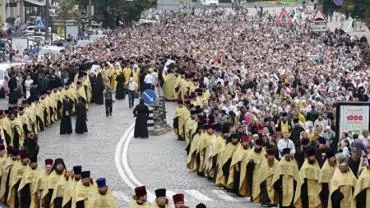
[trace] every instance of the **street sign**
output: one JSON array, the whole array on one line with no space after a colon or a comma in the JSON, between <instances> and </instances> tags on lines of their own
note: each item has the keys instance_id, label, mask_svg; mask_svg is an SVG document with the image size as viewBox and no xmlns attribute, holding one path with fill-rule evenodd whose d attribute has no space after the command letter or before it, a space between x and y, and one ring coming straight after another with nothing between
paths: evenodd
<instances>
[{"instance_id":1,"label":"street sign","mask_svg":"<svg viewBox=\"0 0 370 208\"><path fill-rule=\"evenodd\" d=\"M326 25L327 21L328 23L327 18L320 9L318 9L313 17L310 22L313 23L325 23Z\"/></svg>"},{"instance_id":2,"label":"street sign","mask_svg":"<svg viewBox=\"0 0 370 208\"><path fill-rule=\"evenodd\" d=\"M36 28L38 29L45 28L45 24L43 20L37 20L36 23Z\"/></svg>"},{"instance_id":3,"label":"street sign","mask_svg":"<svg viewBox=\"0 0 370 208\"><path fill-rule=\"evenodd\" d=\"M150 106L151 105L157 100L157 96L155 92L153 90L149 89L147 90L145 90L142 95L142 96L144 103L145 104Z\"/></svg>"},{"instance_id":4,"label":"street sign","mask_svg":"<svg viewBox=\"0 0 370 208\"><path fill-rule=\"evenodd\" d=\"M293 25L293 23L290 17L285 8L283 8L280 14L276 20L275 19L275 24L280 25Z\"/></svg>"},{"instance_id":5,"label":"street sign","mask_svg":"<svg viewBox=\"0 0 370 208\"><path fill-rule=\"evenodd\" d=\"M342 5L344 0L334 0L334 4L337 6L341 6Z\"/></svg>"},{"instance_id":6,"label":"street sign","mask_svg":"<svg viewBox=\"0 0 370 208\"><path fill-rule=\"evenodd\" d=\"M318 9L312 19L310 20L311 30L315 32L325 32L327 29L327 22L328 22L327 18L323 13L322 11Z\"/></svg>"}]
</instances>

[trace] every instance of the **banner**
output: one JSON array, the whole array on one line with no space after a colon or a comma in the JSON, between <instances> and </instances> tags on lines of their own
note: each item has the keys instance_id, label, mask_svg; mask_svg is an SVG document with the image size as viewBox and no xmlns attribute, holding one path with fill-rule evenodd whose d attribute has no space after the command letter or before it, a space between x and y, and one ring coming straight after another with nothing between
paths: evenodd
<instances>
[{"instance_id":1,"label":"banner","mask_svg":"<svg viewBox=\"0 0 370 208\"><path fill-rule=\"evenodd\" d=\"M369 114L370 110L369 109L369 105L340 105L340 110L339 133L339 137L343 134L341 133L351 131L354 133L352 134L357 134L361 135L362 131L362 130L369 129Z\"/></svg>"}]
</instances>

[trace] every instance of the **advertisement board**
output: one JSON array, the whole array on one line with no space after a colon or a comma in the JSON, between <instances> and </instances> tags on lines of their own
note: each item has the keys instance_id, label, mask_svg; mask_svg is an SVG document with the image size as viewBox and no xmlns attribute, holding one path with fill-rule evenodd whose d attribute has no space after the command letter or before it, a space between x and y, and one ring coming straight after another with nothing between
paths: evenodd
<instances>
[{"instance_id":1,"label":"advertisement board","mask_svg":"<svg viewBox=\"0 0 370 208\"><path fill-rule=\"evenodd\" d=\"M345 102L347 103L338 103L337 106L337 113L336 111L337 117L337 138L338 140L341 136L343 132L347 132L352 131L354 135L355 134L359 134L360 135L362 131L363 130L367 129L368 131L370 128L370 103L355 102L353 103Z\"/></svg>"}]
</instances>

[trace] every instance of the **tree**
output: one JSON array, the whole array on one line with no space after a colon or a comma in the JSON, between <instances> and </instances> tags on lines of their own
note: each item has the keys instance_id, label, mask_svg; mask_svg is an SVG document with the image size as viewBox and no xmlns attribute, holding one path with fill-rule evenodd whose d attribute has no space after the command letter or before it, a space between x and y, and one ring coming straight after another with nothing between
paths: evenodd
<instances>
[{"instance_id":1,"label":"tree","mask_svg":"<svg viewBox=\"0 0 370 208\"><path fill-rule=\"evenodd\" d=\"M113 27L118 26L120 21L126 23L130 23L131 21L135 21L139 19L142 12L146 9L150 8L156 4L156 0L135 0L131 1L121 0L92 0L92 4L94 5L94 14L93 19L99 22L103 22L103 26ZM86 8L88 7L88 0L79 0L79 7L82 12L86 12Z\"/></svg>"},{"instance_id":2,"label":"tree","mask_svg":"<svg viewBox=\"0 0 370 208\"><path fill-rule=\"evenodd\" d=\"M80 19L81 15L80 11L75 7L79 4L78 3L77 0L58 0L59 7L56 14L58 20L76 20Z\"/></svg>"},{"instance_id":3,"label":"tree","mask_svg":"<svg viewBox=\"0 0 370 208\"><path fill-rule=\"evenodd\" d=\"M334 0L324 0L323 3L323 9L325 13L327 13L331 11L338 11L343 13L347 15L351 15L351 17L356 18L360 18L366 22L369 27L370 25L370 1L368 0L344 0L342 5L341 6L337 6L334 4Z\"/></svg>"}]
</instances>

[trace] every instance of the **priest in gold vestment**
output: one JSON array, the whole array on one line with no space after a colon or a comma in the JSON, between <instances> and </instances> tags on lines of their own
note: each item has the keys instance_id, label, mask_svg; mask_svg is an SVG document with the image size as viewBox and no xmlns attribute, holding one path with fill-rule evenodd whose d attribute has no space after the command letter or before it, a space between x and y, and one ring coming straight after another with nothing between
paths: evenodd
<instances>
[{"instance_id":1,"label":"priest in gold vestment","mask_svg":"<svg viewBox=\"0 0 370 208\"><path fill-rule=\"evenodd\" d=\"M284 148L282 152L282 157L277 166L272 180L273 188L272 196L274 203L278 203L281 208L288 208L294 206L298 199L297 193L300 193L300 186L297 186L297 184L300 184L300 180L298 166L292 155L290 153L290 148Z\"/></svg>"},{"instance_id":2,"label":"priest in gold vestment","mask_svg":"<svg viewBox=\"0 0 370 208\"><path fill-rule=\"evenodd\" d=\"M352 208L366 208L370 207L370 159L367 159L367 165L363 167L362 167L360 175L356 182L356 184L354 194L354 200Z\"/></svg>"},{"instance_id":3,"label":"priest in gold vestment","mask_svg":"<svg viewBox=\"0 0 370 208\"><path fill-rule=\"evenodd\" d=\"M261 175L261 169L266 161L265 156L266 152L263 148L263 139L257 139L254 146L250 152L249 152L247 157L241 162L240 177L239 192L241 196L245 196L250 197L252 202L259 203L260 201L260 197L261 189L260 191Z\"/></svg>"},{"instance_id":4,"label":"priest in gold vestment","mask_svg":"<svg viewBox=\"0 0 370 208\"><path fill-rule=\"evenodd\" d=\"M356 183L356 177L348 166L348 162L346 158L341 158L340 160L339 167L335 171L330 183L329 192L330 190L329 196L329 200L328 207L331 208L348 208L352 207L353 197L353 191L355 187Z\"/></svg>"},{"instance_id":5,"label":"priest in gold vestment","mask_svg":"<svg viewBox=\"0 0 370 208\"><path fill-rule=\"evenodd\" d=\"M260 179L261 192L260 196L261 200L261 205L268 207L275 206L277 205L273 203L273 190L272 181L277 165L279 161L275 158L275 149L267 149L266 151L267 155L266 157L266 161L261 167L261 181Z\"/></svg>"},{"instance_id":6,"label":"priest in gold vestment","mask_svg":"<svg viewBox=\"0 0 370 208\"><path fill-rule=\"evenodd\" d=\"M98 187L96 191L94 191L92 195L89 199L88 202L88 206L85 208L118 208L117 202L115 198L113 196L110 189L109 188L106 184L106 179L104 178L100 178L96 180L97 187Z\"/></svg>"},{"instance_id":7,"label":"priest in gold vestment","mask_svg":"<svg viewBox=\"0 0 370 208\"><path fill-rule=\"evenodd\" d=\"M300 180L301 183L296 185L301 187L301 193L295 193L298 195L295 197L300 197L296 203L296 207L309 208L321 208L321 202L320 198L321 184L319 183L320 167L315 157L315 150L312 148L308 148L305 153L306 155L306 159L301 168L299 172Z\"/></svg>"},{"instance_id":8,"label":"priest in gold vestment","mask_svg":"<svg viewBox=\"0 0 370 208\"><path fill-rule=\"evenodd\" d=\"M330 181L334 174L334 171L338 168L337 161L335 154L333 150L329 149L325 154L326 154L326 160L323 165L323 166L320 171L319 180L319 182L321 185L320 200L321 198L322 206L323 208L327 208L328 206L329 189L330 185Z\"/></svg>"}]
</instances>

